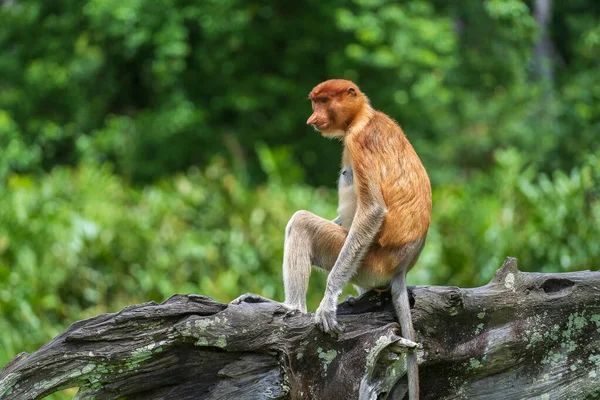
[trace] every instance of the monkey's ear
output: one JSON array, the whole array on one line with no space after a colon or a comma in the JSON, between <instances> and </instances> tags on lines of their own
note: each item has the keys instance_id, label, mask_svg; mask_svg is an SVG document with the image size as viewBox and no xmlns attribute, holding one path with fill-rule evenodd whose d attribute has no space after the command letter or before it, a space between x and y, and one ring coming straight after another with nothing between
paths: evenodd
<instances>
[{"instance_id":1,"label":"monkey's ear","mask_svg":"<svg viewBox=\"0 0 600 400\"><path fill-rule=\"evenodd\" d=\"M347 90L347 91L350 95L355 96L357 95L356 90L354 87L349 87Z\"/></svg>"}]
</instances>

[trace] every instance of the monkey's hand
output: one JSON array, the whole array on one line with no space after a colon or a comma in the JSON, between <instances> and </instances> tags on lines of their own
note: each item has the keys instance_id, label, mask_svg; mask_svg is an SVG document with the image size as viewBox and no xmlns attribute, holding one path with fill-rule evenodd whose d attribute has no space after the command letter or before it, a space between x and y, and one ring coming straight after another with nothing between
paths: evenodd
<instances>
[{"instance_id":1,"label":"monkey's hand","mask_svg":"<svg viewBox=\"0 0 600 400\"><path fill-rule=\"evenodd\" d=\"M314 319L315 323L320 330L333 336L337 337L343 330L342 326L337 322L336 311L337 306L335 301L329 301L325 296L319 306L315 314Z\"/></svg>"}]
</instances>

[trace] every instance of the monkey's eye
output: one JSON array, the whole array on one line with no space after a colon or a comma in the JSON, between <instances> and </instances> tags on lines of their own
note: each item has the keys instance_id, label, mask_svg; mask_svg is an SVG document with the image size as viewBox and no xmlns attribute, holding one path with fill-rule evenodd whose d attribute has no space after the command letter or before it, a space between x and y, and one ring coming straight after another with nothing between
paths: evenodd
<instances>
[{"instance_id":1,"label":"monkey's eye","mask_svg":"<svg viewBox=\"0 0 600 400\"><path fill-rule=\"evenodd\" d=\"M327 103L329 99L326 97L324 97L320 99L320 102L323 103Z\"/></svg>"}]
</instances>

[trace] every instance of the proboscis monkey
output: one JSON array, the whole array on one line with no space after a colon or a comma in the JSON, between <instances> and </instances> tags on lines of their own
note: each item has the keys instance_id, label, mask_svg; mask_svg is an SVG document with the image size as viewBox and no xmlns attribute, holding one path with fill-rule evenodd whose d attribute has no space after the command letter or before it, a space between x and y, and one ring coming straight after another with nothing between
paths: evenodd
<instances>
[{"instance_id":1,"label":"proboscis monkey","mask_svg":"<svg viewBox=\"0 0 600 400\"><path fill-rule=\"evenodd\" d=\"M309 94L313 111L307 122L325 137L340 139L343 143L342 169L339 181L339 197L338 216L333 222L306 211L297 211L290 220L285 231L283 270L286 306L306 313L306 296L312 265L329 271L325 294L315 314L315 322L322 331L337 335L342 330L336 319L337 302L345 285L352 282L361 294L370 288L391 289L394 306L404 337L411 341L415 340L406 285L406 275L416 262L423 248L430 222L432 204L429 178L419 158L400 127L387 115L372 108L366 95L352 81L335 79L320 83ZM410 351L408 357L409 399L416 400L419 396L418 365L416 351Z\"/></svg>"}]
</instances>

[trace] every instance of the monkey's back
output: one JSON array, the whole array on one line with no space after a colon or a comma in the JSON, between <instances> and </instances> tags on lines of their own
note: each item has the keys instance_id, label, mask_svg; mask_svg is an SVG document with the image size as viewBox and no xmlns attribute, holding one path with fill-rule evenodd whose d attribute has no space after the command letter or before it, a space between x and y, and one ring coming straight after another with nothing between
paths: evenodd
<instances>
[{"instance_id":1,"label":"monkey's back","mask_svg":"<svg viewBox=\"0 0 600 400\"><path fill-rule=\"evenodd\" d=\"M362 179L373 179L378 183L387 211L381 230L376 240L383 247L401 247L426 236L430 221L432 204L430 182L426 171L414 149L399 126L393 120L383 113L377 111L374 116L361 132L351 139L369 156L352 160L356 170L361 171L365 175Z\"/></svg>"}]
</instances>

